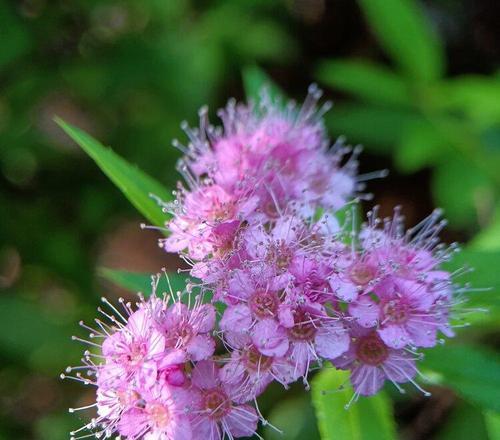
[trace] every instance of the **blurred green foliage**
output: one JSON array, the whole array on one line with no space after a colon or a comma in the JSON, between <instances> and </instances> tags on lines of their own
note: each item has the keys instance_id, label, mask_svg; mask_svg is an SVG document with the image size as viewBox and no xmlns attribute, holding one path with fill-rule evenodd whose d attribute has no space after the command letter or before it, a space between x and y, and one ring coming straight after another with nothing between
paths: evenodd
<instances>
[{"instance_id":1,"label":"blurred green foliage","mask_svg":"<svg viewBox=\"0 0 500 440\"><path fill-rule=\"evenodd\" d=\"M0 207L0 406L0 439L67 439L69 430L83 423L64 409L92 399L92 392L76 384L58 382L58 374L69 364L76 364L82 347L69 341L79 319L92 320L100 295L116 296L150 288L145 268L166 266L173 270L179 263L154 253L156 237L122 226L130 218L136 225L143 220L83 154L87 153L151 224L160 224L164 216L149 196L151 192L166 199L178 178L173 168L179 152L169 146L171 140L182 135L178 124L184 119L196 124L196 110L203 104L220 105L231 95L254 97L264 82L276 97L284 90L300 90L302 97L309 82L315 77L335 97L335 107L326 117L332 135L346 135L350 141L365 143L368 164L371 158L412 178L422 187L412 189L402 202L411 206L414 194L427 189L427 169L435 203L444 207L457 236L472 240L450 266L453 270L469 264L477 269L463 278L475 287L493 287L471 293L469 307L489 309L489 313L470 313L471 328L458 330L457 341L430 352L423 366L431 388L442 391L425 403L414 392L402 397L388 387L384 396L357 402L348 414L342 409L352 394L341 375L329 368L314 378L312 393L305 394L300 387L289 392L273 388L261 400L261 407L272 423L285 431L283 437L269 426L262 429L265 439L282 438L395 438L395 428L406 438L499 438L498 401L500 304L499 299L500 206L498 202L500 179L500 76L493 71L459 69L450 76L448 42L436 30L438 22L430 11L449 11L446 1L360 0L356 4L315 0L266 2L262 0L141 0L76 0L49 2L45 0L0 1ZM415 420L451 400L444 417L420 432ZM341 35L334 30L352 15L360 16L353 30ZM64 130L78 142L80 150L53 121L54 115L65 119ZM184 277L173 273L171 279L174 289L181 288ZM265 65L276 77L279 87L256 65ZM410 408L411 418L397 410L393 421L394 408ZM361 43L352 36L364 28ZM353 40L367 49L353 51ZM391 190L391 177L380 194ZM114 148L108 149L84 132ZM378 45L389 59L376 52Z\"/></svg>"},{"instance_id":2,"label":"blurred green foliage","mask_svg":"<svg viewBox=\"0 0 500 440\"><path fill-rule=\"evenodd\" d=\"M435 202L444 208L453 228L467 228L471 230L489 222L497 202L500 183L500 75L488 76L469 74L446 78L445 73L446 60L443 46L417 3L410 0L361 0L360 5L378 41L394 64L393 68L362 59L342 59L324 60L317 68L316 75L321 83L351 95L354 101L337 106L328 117L328 123L334 133L347 135L351 140L361 142L378 153L391 154L395 165L402 173L412 173L426 167L433 167L432 186Z\"/></svg>"}]
</instances>

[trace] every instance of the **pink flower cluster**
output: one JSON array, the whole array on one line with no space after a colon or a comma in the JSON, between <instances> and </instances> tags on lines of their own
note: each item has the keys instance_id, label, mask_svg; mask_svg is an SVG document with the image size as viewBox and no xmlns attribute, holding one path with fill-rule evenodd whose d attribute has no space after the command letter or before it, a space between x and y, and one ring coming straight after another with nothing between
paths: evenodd
<instances>
[{"instance_id":1,"label":"pink flower cluster","mask_svg":"<svg viewBox=\"0 0 500 440\"><path fill-rule=\"evenodd\" d=\"M111 306L110 325L96 319L99 331L91 330L91 338L103 338L99 353L86 352L83 367L94 377L68 376L97 385L97 417L83 428L94 429L105 438L117 433L125 439L169 440L203 438L214 440L256 435L259 420L264 421L255 400L274 380L286 388L299 379L308 387L309 373L329 361L338 369L349 370L355 398L376 394L388 380L401 390L400 384L410 382L416 385L418 350L438 344L440 335L453 336L449 320L456 290L451 274L440 267L457 248L442 246L437 237L444 224L438 210L407 232L398 209L390 219L382 220L372 211L359 231L354 228L355 212L352 200L363 187L356 173L358 153L338 143L330 148L320 117L327 108L315 108L320 92L313 87L300 110L291 105L284 109L265 97L258 108L230 103L220 114L224 128L210 126L203 109L199 129L186 129L190 141L187 146L174 143L186 153L179 166L188 186L179 186L175 202L163 206L174 214L168 225L169 236L159 244L168 252L177 252L189 263L192 280L185 293L140 301L135 311L122 301L123 312ZM183 297L195 298L191 307L182 303ZM344 221L339 221L338 210L343 211ZM209 296L212 300L206 305L202 299Z\"/></svg>"}]
</instances>

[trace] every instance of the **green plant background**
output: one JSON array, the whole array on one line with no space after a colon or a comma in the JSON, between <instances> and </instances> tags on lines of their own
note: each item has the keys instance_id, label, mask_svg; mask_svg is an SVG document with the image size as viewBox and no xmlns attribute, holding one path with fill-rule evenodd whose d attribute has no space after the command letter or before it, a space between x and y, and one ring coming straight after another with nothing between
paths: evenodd
<instances>
[{"instance_id":1,"label":"green plant background","mask_svg":"<svg viewBox=\"0 0 500 440\"><path fill-rule=\"evenodd\" d=\"M213 111L230 97L254 96L264 81L277 93L302 99L309 82L316 81L336 103L325 119L332 136L345 135L351 143L363 143L362 173L386 167L394 171L387 179L368 183L384 214L403 203L410 225L429 213L434 204L444 208L450 224L444 241L462 241L463 249L449 269L469 264L477 269L463 279L474 287L492 287L470 293L470 307L489 309L487 313L470 313L468 328L458 329L456 339L429 351L422 365L422 385L433 393L428 399L411 389L403 396L388 386L380 396L360 400L347 411L343 408L352 395L344 375L330 367L314 376L310 393L297 386L286 392L274 386L259 400L263 412L284 431L283 436L264 426L263 438L304 439L500 439L500 269L500 77L498 71L500 34L491 17L500 15L500 7L486 1L314 0L223 0L63 1L25 0L17 2L0 1L0 315L0 439L68 439L68 431L83 424L84 414L68 414L66 408L92 401L92 390L57 378L67 365L78 363L82 347L70 341L80 319L92 320L102 294L114 299L149 287L148 274L164 267L174 273L180 262L158 250L155 231L141 231L139 223L161 224L163 217L147 194L152 192L168 199L178 177L173 168L179 152L169 146L172 138L182 138L179 121L196 122L197 109L207 102Z\"/></svg>"}]
</instances>

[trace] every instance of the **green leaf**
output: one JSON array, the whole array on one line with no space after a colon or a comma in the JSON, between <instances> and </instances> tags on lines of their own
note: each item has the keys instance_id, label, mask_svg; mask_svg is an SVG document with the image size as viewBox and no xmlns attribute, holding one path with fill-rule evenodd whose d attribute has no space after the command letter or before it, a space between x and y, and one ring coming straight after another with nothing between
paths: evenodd
<instances>
[{"instance_id":1,"label":"green leaf","mask_svg":"<svg viewBox=\"0 0 500 440\"><path fill-rule=\"evenodd\" d=\"M427 369L438 373L439 381L457 391L462 397L487 409L500 411L500 374L500 356L496 353L481 349L477 347L453 345L448 344L444 346L437 346L427 351L421 365L422 370Z\"/></svg>"},{"instance_id":2,"label":"green leaf","mask_svg":"<svg viewBox=\"0 0 500 440\"><path fill-rule=\"evenodd\" d=\"M500 121L500 101L497 96L500 96L500 79L492 77L477 75L463 75L441 82L437 91L440 97L438 103L444 110L463 113L476 122L480 128L485 128Z\"/></svg>"},{"instance_id":3,"label":"green leaf","mask_svg":"<svg viewBox=\"0 0 500 440\"><path fill-rule=\"evenodd\" d=\"M405 79L397 74L381 65L359 60L332 60L325 61L320 64L316 75L319 80L329 86L333 87L351 94L362 100L378 104L385 104L407 106L411 106L411 97L408 92L408 88Z\"/></svg>"},{"instance_id":4,"label":"green leaf","mask_svg":"<svg viewBox=\"0 0 500 440\"><path fill-rule=\"evenodd\" d=\"M490 440L500 440L500 414L492 411L484 411L484 415L486 426L489 437Z\"/></svg>"},{"instance_id":5,"label":"green leaf","mask_svg":"<svg viewBox=\"0 0 500 440\"><path fill-rule=\"evenodd\" d=\"M440 430L435 438L438 440L468 440L472 439L477 440L491 440L486 429L485 420L482 411L475 406L464 402L460 402L447 418L444 427Z\"/></svg>"},{"instance_id":6,"label":"green leaf","mask_svg":"<svg viewBox=\"0 0 500 440\"><path fill-rule=\"evenodd\" d=\"M349 142L359 143L363 143L367 150L382 154L390 154L395 146L399 141L404 132L405 128L409 124L414 123L421 118L413 112L397 109L393 109L368 105L345 104L334 106L332 110L325 115L325 120L328 127L335 136L346 135Z\"/></svg>"},{"instance_id":7,"label":"green leaf","mask_svg":"<svg viewBox=\"0 0 500 440\"><path fill-rule=\"evenodd\" d=\"M444 60L443 49L416 1L410 0L359 0L362 9L381 44L386 51L408 76L417 80L433 80L438 78L443 74Z\"/></svg>"},{"instance_id":8,"label":"green leaf","mask_svg":"<svg viewBox=\"0 0 500 440\"><path fill-rule=\"evenodd\" d=\"M464 305L465 308L481 308L486 309L486 312L479 312L468 315L467 320L475 325L479 324L500 326L500 271L498 271L498 263L500 260L500 250L496 251L483 251L472 248L467 248L454 255L453 259L443 265L445 269L451 272L464 267L470 267L475 270L455 280L461 283L468 283L474 288L484 289L483 290L470 292L466 296L467 301Z\"/></svg>"},{"instance_id":9,"label":"green leaf","mask_svg":"<svg viewBox=\"0 0 500 440\"><path fill-rule=\"evenodd\" d=\"M354 392L348 384L349 376L348 372L327 368L318 374L312 381L312 396L322 440L388 440L396 438L395 426L390 402L383 392L369 398L361 398L346 410L345 406L350 400Z\"/></svg>"},{"instance_id":10,"label":"green leaf","mask_svg":"<svg viewBox=\"0 0 500 440\"><path fill-rule=\"evenodd\" d=\"M243 81L247 99L252 100L257 103L260 102L261 94L262 90L265 89L269 92L271 99L282 103L286 102L286 95L278 85L261 69L257 66L249 66L243 69Z\"/></svg>"},{"instance_id":11,"label":"green leaf","mask_svg":"<svg viewBox=\"0 0 500 440\"><path fill-rule=\"evenodd\" d=\"M152 281L151 274L146 273L128 272L128 271L105 268L100 268L98 273L104 278L120 287L135 293L142 292L146 297L151 293L152 287ZM168 273L168 278L173 291L175 292L184 290L186 286L186 277L176 273ZM169 292L169 284L167 280L167 276L161 275L158 287L158 293Z\"/></svg>"},{"instance_id":12,"label":"green leaf","mask_svg":"<svg viewBox=\"0 0 500 440\"><path fill-rule=\"evenodd\" d=\"M399 170L406 173L413 173L425 167L433 165L445 157L447 153L450 153L450 148L447 141L434 126L422 119L409 124L404 131L395 152L395 163Z\"/></svg>"},{"instance_id":13,"label":"green leaf","mask_svg":"<svg viewBox=\"0 0 500 440\"><path fill-rule=\"evenodd\" d=\"M274 404L268 418L270 423L275 427L283 432L281 433L272 428L271 426L267 425L264 432L264 438L267 440L299 440L307 438L309 440L321 440L316 426L316 422L312 406L307 395L304 395L285 399L276 404Z\"/></svg>"},{"instance_id":14,"label":"green leaf","mask_svg":"<svg viewBox=\"0 0 500 440\"><path fill-rule=\"evenodd\" d=\"M432 180L433 193L437 205L443 207L446 216L450 221L450 227L470 227L475 225L492 211L495 191L492 183L487 176L472 163L455 155L435 168Z\"/></svg>"},{"instance_id":15,"label":"green leaf","mask_svg":"<svg viewBox=\"0 0 500 440\"><path fill-rule=\"evenodd\" d=\"M480 250L500 250L500 206L498 206L492 219L491 218L490 224L477 235L474 238L470 244L469 242L469 248Z\"/></svg>"},{"instance_id":16,"label":"green leaf","mask_svg":"<svg viewBox=\"0 0 500 440\"><path fill-rule=\"evenodd\" d=\"M91 157L102 170L136 208L140 212L151 222L157 226L164 226L167 219L166 215L151 196L157 197L164 201L171 200L171 193L167 190L157 181L126 161L110 149L105 147L85 132L67 123L58 117L54 119L62 129Z\"/></svg>"}]
</instances>

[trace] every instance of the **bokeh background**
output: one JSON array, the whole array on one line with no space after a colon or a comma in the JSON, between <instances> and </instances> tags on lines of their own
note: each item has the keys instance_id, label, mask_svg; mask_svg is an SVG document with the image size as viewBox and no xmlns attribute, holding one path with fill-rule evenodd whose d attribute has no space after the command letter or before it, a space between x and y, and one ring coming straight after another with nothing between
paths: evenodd
<instances>
[{"instance_id":1,"label":"bokeh background","mask_svg":"<svg viewBox=\"0 0 500 440\"><path fill-rule=\"evenodd\" d=\"M368 183L385 216L401 203L410 225L427 215L437 205L444 208L450 224L443 237L446 242L458 241L493 252L500 248L500 212L498 205L500 169L500 3L493 0L468 0L386 1L322 0L0 0L0 439L67 440L67 432L83 423L76 414L68 414L66 408L92 400L92 390L57 378L67 365L78 363L82 347L70 341L80 319L92 320L101 295L114 298L127 293L100 276L99 267L154 273L164 266L174 270L178 262L162 253L156 245L156 233L139 229L142 218L94 164L52 121L55 114L84 129L170 188L178 178L173 168L179 153L170 146L172 138L182 138L180 120L196 123L197 108L206 103L214 110L232 96L241 99L245 96L242 74L259 66L290 96L302 100L309 84L316 80L336 106L325 118L332 137L344 134L351 143L363 143L362 173L389 167L391 174L386 179ZM492 439L482 408L444 387L436 387L428 400L411 391L405 398L393 394L399 432L403 439ZM286 394L274 388L261 401L263 411L288 430L283 439L319 438L308 394L297 388ZM500 342L498 299L492 299L489 315L459 337L496 351ZM500 262L481 270L495 276ZM278 438L266 430L265 438ZM488 278L482 285L495 284Z\"/></svg>"}]
</instances>

